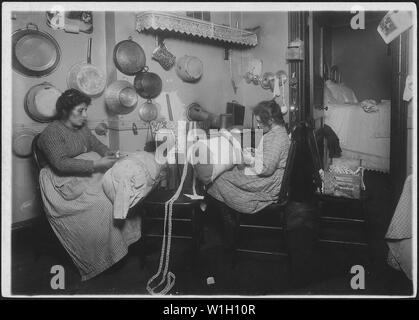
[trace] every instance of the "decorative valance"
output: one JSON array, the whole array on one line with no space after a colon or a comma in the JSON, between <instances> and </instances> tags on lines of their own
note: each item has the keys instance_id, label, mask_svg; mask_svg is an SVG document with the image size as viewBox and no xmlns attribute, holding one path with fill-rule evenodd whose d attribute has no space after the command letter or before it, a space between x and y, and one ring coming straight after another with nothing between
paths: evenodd
<instances>
[{"instance_id":1,"label":"decorative valance","mask_svg":"<svg viewBox=\"0 0 419 320\"><path fill-rule=\"evenodd\" d=\"M215 40L232 44L246 46L257 46L257 35L249 31L222 25L216 24L210 22L165 12L143 12L136 15L136 30L139 32L146 31L169 31L202 38Z\"/></svg>"}]
</instances>

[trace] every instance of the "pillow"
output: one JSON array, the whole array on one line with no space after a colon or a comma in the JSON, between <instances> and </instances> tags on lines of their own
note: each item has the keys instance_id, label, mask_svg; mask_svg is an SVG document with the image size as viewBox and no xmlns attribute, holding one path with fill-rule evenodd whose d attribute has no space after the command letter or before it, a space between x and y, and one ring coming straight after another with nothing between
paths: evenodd
<instances>
[{"instance_id":1,"label":"pillow","mask_svg":"<svg viewBox=\"0 0 419 320\"><path fill-rule=\"evenodd\" d=\"M342 93L343 97L345 103L357 103L359 102L353 90L345 85L345 84L342 83L339 85Z\"/></svg>"},{"instance_id":2,"label":"pillow","mask_svg":"<svg viewBox=\"0 0 419 320\"><path fill-rule=\"evenodd\" d=\"M339 84L335 83L331 80L327 80L325 84L326 84L325 88L329 90L335 101L334 102L337 103L358 103L357 97L356 96L353 90L351 89L343 83ZM326 89L325 91L325 96L326 94ZM333 101L329 101L331 102L333 103Z\"/></svg>"},{"instance_id":3,"label":"pillow","mask_svg":"<svg viewBox=\"0 0 419 320\"><path fill-rule=\"evenodd\" d=\"M332 94L331 90L327 87L325 85L324 90L324 105L327 105L331 103L338 103L338 102L334 97Z\"/></svg>"},{"instance_id":4,"label":"pillow","mask_svg":"<svg viewBox=\"0 0 419 320\"><path fill-rule=\"evenodd\" d=\"M340 85L330 80L327 80L325 83L325 88L329 89L331 94L335 101L335 103L345 103L345 99Z\"/></svg>"}]
</instances>

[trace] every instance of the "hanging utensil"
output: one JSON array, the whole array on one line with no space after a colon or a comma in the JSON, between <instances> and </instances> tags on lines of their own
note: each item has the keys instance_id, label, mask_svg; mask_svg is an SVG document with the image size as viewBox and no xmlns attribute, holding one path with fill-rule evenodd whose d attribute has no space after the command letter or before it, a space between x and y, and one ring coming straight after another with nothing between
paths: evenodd
<instances>
[{"instance_id":1,"label":"hanging utensil","mask_svg":"<svg viewBox=\"0 0 419 320\"><path fill-rule=\"evenodd\" d=\"M14 154L19 157L27 157L31 156L32 152L32 144L33 140L38 133L39 135L39 132L29 128L24 128L19 130L13 134L12 143L12 149Z\"/></svg>"},{"instance_id":2,"label":"hanging utensil","mask_svg":"<svg viewBox=\"0 0 419 320\"><path fill-rule=\"evenodd\" d=\"M88 38L87 57L87 62L85 63L83 62L75 64L70 70L67 77L67 81L68 87L78 90L87 95L91 97L100 95L105 89L106 85L106 78L104 74L100 69L95 66L91 64L91 54L92 38Z\"/></svg>"},{"instance_id":3,"label":"hanging utensil","mask_svg":"<svg viewBox=\"0 0 419 320\"><path fill-rule=\"evenodd\" d=\"M142 104L139 108L139 117L145 122L150 122L156 119L158 115L158 109L156 103L154 103L150 100L148 100Z\"/></svg>"},{"instance_id":4,"label":"hanging utensil","mask_svg":"<svg viewBox=\"0 0 419 320\"><path fill-rule=\"evenodd\" d=\"M139 95L143 98L148 100L156 98L160 94L162 90L162 80L157 74L152 72L148 72L148 67L144 67L142 71L136 74L134 81L134 85L135 89Z\"/></svg>"},{"instance_id":5,"label":"hanging utensil","mask_svg":"<svg viewBox=\"0 0 419 320\"><path fill-rule=\"evenodd\" d=\"M56 102L61 95L61 91L48 82L45 82L34 86L30 88L25 96L24 103L24 109L28 116L35 121L44 123L52 121L56 115Z\"/></svg>"},{"instance_id":6,"label":"hanging utensil","mask_svg":"<svg viewBox=\"0 0 419 320\"><path fill-rule=\"evenodd\" d=\"M112 113L117 114L127 114L131 112L136 108L138 101L138 96L136 92L134 87L128 81L122 80L117 80L107 87L105 93L105 103L107 107Z\"/></svg>"},{"instance_id":7,"label":"hanging utensil","mask_svg":"<svg viewBox=\"0 0 419 320\"><path fill-rule=\"evenodd\" d=\"M203 63L199 58L186 55L178 59L176 66L176 73L183 81L188 82L196 82L202 77L203 71Z\"/></svg>"},{"instance_id":8,"label":"hanging utensil","mask_svg":"<svg viewBox=\"0 0 419 320\"><path fill-rule=\"evenodd\" d=\"M49 34L38 30L38 26L32 23L28 23L26 28L15 31L12 35L12 66L15 71L25 76L34 77L42 77L51 74L59 65L61 58L61 53L60 48L56 40Z\"/></svg>"},{"instance_id":9,"label":"hanging utensil","mask_svg":"<svg viewBox=\"0 0 419 320\"><path fill-rule=\"evenodd\" d=\"M173 121L173 116L171 107L169 94L166 94L166 98L168 111L169 120L172 121Z\"/></svg>"},{"instance_id":10,"label":"hanging utensil","mask_svg":"<svg viewBox=\"0 0 419 320\"><path fill-rule=\"evenodd\" d=\"M173 54L169 52L165 45L163 41L161 41L158 45L158 47L154 50L152 54L152 58L158 62L162 67L164 69L167 71L171 69L175 64L176 62L176 58Z\"/></svg>"},{"instance_id":11,"label":"hanging utensil","mask_svg":"<svg viewBox=\"0 0 419 320\"><path fill-rule=\"evenodd\" d=\"M146 57L143 49L139 44L132 40L132 37L128 37L128 40L124 40L120 42L115 46L113 54L114 63L117 69L121 72L127 75L132 76L141 71L145 67L146 63Z\"/></svg>"}]
</instances>

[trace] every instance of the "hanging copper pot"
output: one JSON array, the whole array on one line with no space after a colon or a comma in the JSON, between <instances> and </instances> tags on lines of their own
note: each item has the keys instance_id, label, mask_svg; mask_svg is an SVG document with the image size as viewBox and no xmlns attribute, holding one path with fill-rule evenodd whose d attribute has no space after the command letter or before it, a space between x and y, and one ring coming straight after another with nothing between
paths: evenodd
<instances>
[{"instance_id":1,"label":"hanging copper pot","mask_svg":"<svg viewBox=\"0 0 419 320\"><path fill-rule=\"evenodd\" d=\"M147 100L146 102L142 104L139 108L139 117L145 122L150 122L156 119L158 115L158 109L157 105L150 100Z\"/></svg>"},{"instance_id":2,"label":"hanging copper pot","mask_svg":"<svg viewBox=\"0 0 419 320\"><path fill-rule=\"evenodd\" d=\"M124 40L120 42L115 46L113 54L114 63L117 69L123 73L127 75L132 76L141 71L145 67L146 61L146 57L144 51L140 45L132 40L132 37L129 37L128 40Z\"/></svg>"},{"instance_id":3,"label":"hanging copper pot","mask_svg":"<svg viewBox=\"0 0 419 320\"><path fill-rule=\"evenodd\" d=\"M135 89L140 96L145 99L153 99L157 97L161 93L162 89L162 80L157 74L152 72L148 72L148 67L145 67L142 72L137 73L134 79L134 85Z\"/></svg>"}]
</instances>

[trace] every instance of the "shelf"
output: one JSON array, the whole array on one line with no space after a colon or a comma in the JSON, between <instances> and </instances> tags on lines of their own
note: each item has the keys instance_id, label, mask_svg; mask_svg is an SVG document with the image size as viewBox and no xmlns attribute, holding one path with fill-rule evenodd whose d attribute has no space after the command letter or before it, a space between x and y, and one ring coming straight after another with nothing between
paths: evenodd
<instances>
[{"instance_id":1,"label":"shelf","mask_svg":"<svg viewBox=\"0 0 419 320\"><path fill-rule=\"evenodd\" d=\"M170 13L162 12L143 12L136 15L136 29L138 32L149 31L168 31L206 39L214 40L237 45L255 47L258 43L257 34L244 30L230 27L184 16L181 16Z\"/></svg>"}]
</instances>

